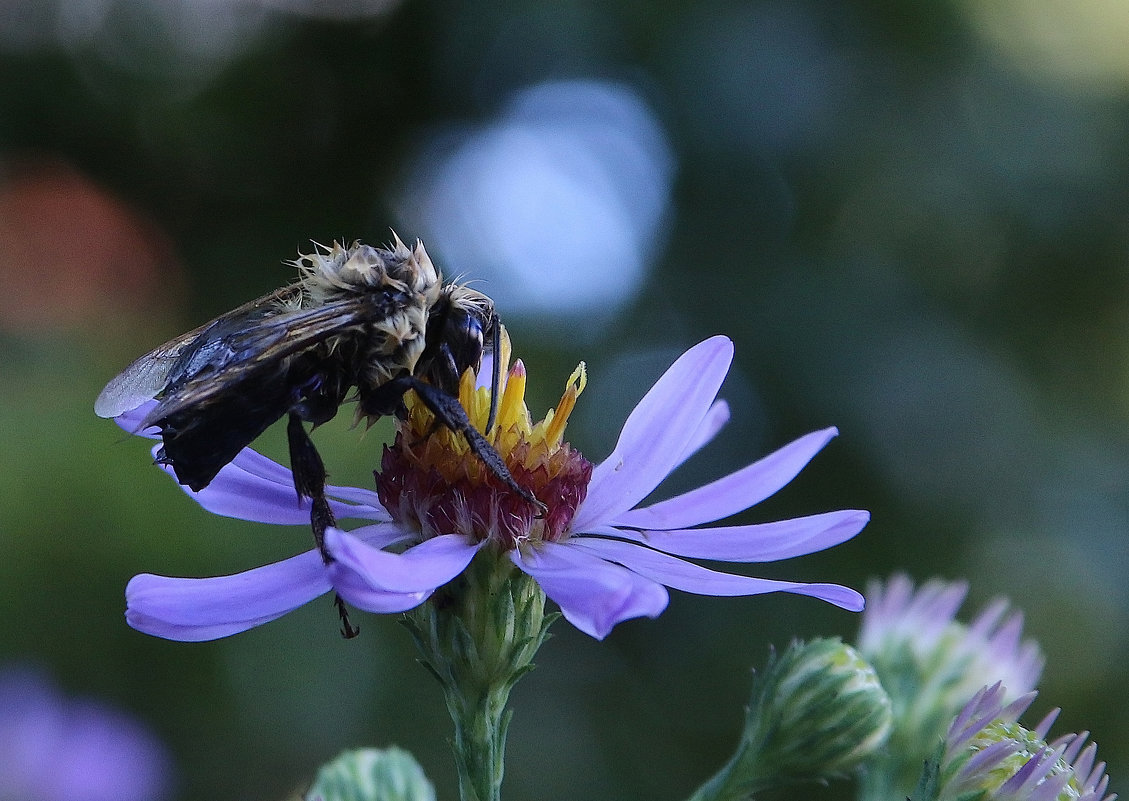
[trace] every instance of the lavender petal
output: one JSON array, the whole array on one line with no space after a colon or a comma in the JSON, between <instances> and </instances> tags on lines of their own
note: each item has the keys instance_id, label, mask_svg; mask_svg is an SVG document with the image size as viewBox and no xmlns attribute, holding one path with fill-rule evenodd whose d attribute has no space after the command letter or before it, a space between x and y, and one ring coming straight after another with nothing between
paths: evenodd
<instances>
[{"instance_id":1,"label":"lavender petal","mask_svg":"<svg viewBox=\"0 0 1129 801\"><path fill-rule=\"evenodd\" d=\"M588 538L576 538L569 543L598 557L616 562L636 573L671 588L702 595L721 596L742 596L778 592L786 592L816 597L851 611L860 611L864 604L861 594L849 588L831 584L813 584L762 579L718 572L632 543Z\"/></svg>"},{"instance_id":2,"label":"lavender petal","mask_svg":"<svg viewBox=\"0 0 1129 801\"><path fill-rule=\"evenodd\" d=\"M282 561L233 575L209 578L179 578L142 574L134 577L126 587L127 608L126 619L131 626L146 633L172 640L199 641L214 639L243 631L277 618L327 592L331 587L321 556L315 549Z\"/></svg>"},{"instance_id":3,"label":"lavender petal","mask_svg":"<svg viewBox=\"0 0 1129 801\"><path fill-rule=\"evenodd\" d=\"M676 556L736 562L768 562L816 552L841 543L855 536L869 522L870 516L867 511L845 510L774 522L737 526L660 531L619 530L615 536Z\"/></svg>"},{"instance_id":4,"label":"lavender petal","mask_svg":"<svg viewBox=\"0 0 1129 801\"><path fill-rule=\"evenodd\" d=\"M127 411L113 419L116 424L129 434L152 439L161 439L160 430L153 426L142 429L142 425L147 416L159 403L155 400L149 400L131 410Z\"/></svg>"},{"instance_id":5,"label":"lavender petal","mask_svg":"<svg viewBox=\"0 0 1129 801\"><path fill-rule=\"evenodd\" d=\"M709 411L731 363L733 352L732 342L727 337L715 336L690 349L671 366L637 405L624 424L618 443L610 455L594 468L586 499L578 509L574 521L575 530L582 531L588 526L606 523L632 507L648 494L679 464Z\"/></svg>"},{"instance_id":6,"label":"lavender petal","mask_svg":"<svg viewBox=\"0 0 1129 801\"><path fill-rule=\"evenodd\" d=\"M687 460L699 450L713 440L717 433L726 425L730 418L730 409L728 403L724 400L716 400L712 405L688 443L680 460L679 464Z\"/></svg>"},{"instance_id":7,"label":"lavender petal","mask_svg":"<svg viewBox=\"0 0 1129 801\"><path fill-rule=\"evenodd\" d=\"M817 453L838 433L836 428L832 427L811 433L798 439L742 469L686 493L650 506L627 511L614 517L613 525L642 529L669 529L689 527L721 519L742 511L766 499L790 482Z\"/></svg>"},{"instance_id":8,"label":"lavender petal","mask_svg":"<svg viewBox=\"0 0 1129 801\"><path fill-rule=\"evenodd\" d=\"M326 531L325 542L327 549L334 560L329 566L334 585L341 591L357 590L361 587L392 593L428 593L451 580L465 569L481 545L462 535L443 535L426 540L398 554L380 550L341 530L331 528Z\"/></svg>"},{"instance_id":9,"label":"lavender petal","mask_svg":"<svg viewBox=\"0 0 1129 801\"><path fill-rule=\"evenodd\" d=\"M628 619L644 616L654 618L664 610L669 599L665 587L595 556L577 550L569 544L542 543L536 548L512 550L509 554L515 565L536 580L547 596L557 603L566 619L580 630L597 639L603 639L616 624Z\"/></svg>"},{"instance_id":10,"label":"lavender petal","mask_svg":"<svg viewBox=\"0 0 1129 801\"><path fill-rule=\"evenodd\" d=\"M356 574L350 571L341 569L332 564L328 567L336 592L348 603L367 612L382 614L400 612L414 608L425 601L430 596L432 591L405 593L392 592L373 588L366 583Z\"/></svg>"},{"instance_id":11,"label":"lavender petal","mask_svg":"<svg viewBox=\"0 0 1129 801\"><path fill-rule=\"evenodd\" d=\"M228 464L223 467L208 486L198 492L180 484L185 493L209 512L223 516L256 522L285 525L309 524L311 502L306 498L299 499L294 487L292 471L249 448L245 448ZM388 521L391 515L380 505L376 492L354 488L327 487L331 508L338 519L370 519ZM158 465L175 480L175 473L170 465ZM349 504L333 497L348 497L356 502Z\"/></svg>"}]
</instances>

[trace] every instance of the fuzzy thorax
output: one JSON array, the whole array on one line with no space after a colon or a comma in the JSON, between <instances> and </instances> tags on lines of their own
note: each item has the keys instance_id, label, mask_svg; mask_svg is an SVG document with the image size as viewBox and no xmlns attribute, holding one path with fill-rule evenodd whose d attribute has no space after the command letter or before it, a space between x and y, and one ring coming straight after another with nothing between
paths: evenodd
<instances>
[{"instance_id":1,"label":"fuzzy thorax","mask_svg":"<svg viewBox=\"0 0 1129 801\"><path fill-rule=\"evenodd\" d=\"M443 287L442 278L419 240L411 250L396 236L390 248L379 248L357 242L347 247L335 241L331 247L319 246L319 250L309 254L301 254L293 263L299 270L299 282L302 287L301 306L310 308L363 296L379 308L381 315L368 317L367 341L362 345L366 360L360 371L360 382L370 388L379 387L401 373L415 371L417 362L425 349L427 328L431 311L450 288Z\"/></svg>"},{"instance_id":2,"label":"fuzzy thorax","mask_svg":"<svg viewBox=\"0 0 1129 801\"><path fill-rule=\"evenodd\" d=\"M309 254L301 254L293 263L299 270L308 305L327 303L358 292L385 291L418 298L429 308L437 302L440 293L442 278L419 240L411 250L394 234L394 242L390 248L378 248L355 241L348 248L336 241L329 247L318 245L319 250Z\"/></svg>"}]
</instances>

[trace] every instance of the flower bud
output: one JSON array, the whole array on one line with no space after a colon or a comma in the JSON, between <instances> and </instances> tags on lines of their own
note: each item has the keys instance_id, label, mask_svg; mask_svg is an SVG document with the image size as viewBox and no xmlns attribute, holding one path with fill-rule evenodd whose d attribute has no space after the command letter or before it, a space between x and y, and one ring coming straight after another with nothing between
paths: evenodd
<instances>
[{"instance_id":1,"label":"flower bud","mask_svg":"<svg viewBox=\"0 0 1129 801\"><path fill-rule=\"evenodd\" d=\"M855 649L834 638L794 644L778 659L770 662L756 688L746 725L746 738L755 737L762 739L762 760L783 778L800 779L821 779L847 773L885 743L891 727L891 703L874 670Z\"/></svg>"},{"instance_id":2,"label":"flower bud","mask_svg":"<svg viewBox=\"0 0 1129 801\"><path fill-rule=\"evenodd\" d=\"M344 752L332 761L322 766L313 785L305 797L306 801L435 801L435 790L411 754L401 749L393 747L386 749L361 749Z\"/></svg>"},{"instance_id":3,"label":"flower bud","mask_svg":"<svg viewBox=\"0 0 1129 801\"><path fill-rule=\"evenodd\" d=\"M933 580L917 586L905 575L896 575L884 583L871 583L858 642L859 650L874 667L891 696L894 718L889 751L868 765L860 784L860 801L885 801L892 798L904 798L914 786L924 760L930 757L936 743L944 736L947 725L980 687L1000 680L1011 690L1009 701L1033 689L1041 672L1044 660L1037 643L1022 638L1023 617L1001 599L989 604L967 624L956 619L968 589L966 582Z\"/></svg>"},{"instance_id":4,"label":"flower bud","mask_svg":"<svg viewBox=\"0 0 1129 801\"><path fill-rule=\"evenodd\" d=\"M694 801L717 801L748 798L766 788L801 781L821 781L848 773L885 744L891 725L891 704L872 667L861 658L857 651L836 638L794 643L780 656L773 655L764 671L756 678L740 746L731 761L694 796Z\"/></svg>"}]
</instances>

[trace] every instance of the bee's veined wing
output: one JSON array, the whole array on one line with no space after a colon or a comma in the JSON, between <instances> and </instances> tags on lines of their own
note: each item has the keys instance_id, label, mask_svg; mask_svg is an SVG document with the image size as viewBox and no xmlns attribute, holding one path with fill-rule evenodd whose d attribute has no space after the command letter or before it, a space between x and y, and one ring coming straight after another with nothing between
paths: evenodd
<instances>
[{"instance_id":1,"label":"bee's veined wing","mask_svg":"<svg viewBox=\"0 0 1129 801\"><path fill-rule=\"evenodd\" d=\"M218 402L232 392L247 393L270 384L285 374L287 359L327 345L337 338L364 334L372 320L386 313L378 295L359 294L309 308L285 310L266 317L254 318L246 328L228 325L228 321L205 330L181 355L167 382L166 393L142 423L142 427L157 423L162 419Z\"/></svg>"},{"instance_id":2,"label":"bee's veined wing","mask_svg":"<svg viewBox=\"0 0 1129 801\"><path fill-rule=\"evenodd\" d=\"M221 323L237 324L240 320L261 317L266 311L276 308L281 309L298 297L301 291L299 285L291 285L249 302L164 344L136 360L107 384L95 401L94 410L99 417L114 418L137 407L158 395L168 386L170 371L176 366L182 355L195 345L204 332Z\"/></svg>"}]
</instances>

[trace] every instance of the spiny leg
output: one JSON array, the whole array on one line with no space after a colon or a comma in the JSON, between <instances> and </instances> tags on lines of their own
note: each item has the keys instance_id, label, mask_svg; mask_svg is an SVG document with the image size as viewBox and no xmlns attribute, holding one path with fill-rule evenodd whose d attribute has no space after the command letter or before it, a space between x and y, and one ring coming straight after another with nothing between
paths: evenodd
<instances>
[{"instance_id":1,"label":"spiny leg","mask_svg":"<svg viewBox=\"0 0 1129 801\"><path fill-rule=\"evenodd\" d=\"M335 517L325 495L326 475L324 463L304 427L301 417L295 413L290 413L288 423L287 432L295 489L300 498L309 498L311 502L311 525L315 543L326 565L334 560L325 547L325 533L327 529L336 525ZM344 602L336 592L334 602L342 624L341 634L347 639L359 635L359 629L351 624Z\"/></svg>"},{"instance_id":2,"label":"spiny leg","mask_svg":"<svg viewBox=\"0 0 1129 801\"><path fill-rule=\"evenodd\" d=\"M519 485L513 477L501 456L485 438L470 422L466 412L457 399L445 393L439 389L413 376L404 376L404 381L415 391L421 400L442 424L453 431L461 433L466 440L471 451L484 463L491 473L513 490L539 509L541 514L548 510L546 506L527 489Z\"/></svg>"}]
</instances>

